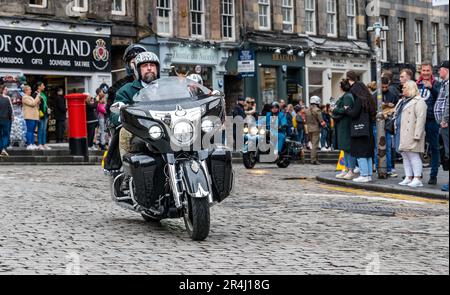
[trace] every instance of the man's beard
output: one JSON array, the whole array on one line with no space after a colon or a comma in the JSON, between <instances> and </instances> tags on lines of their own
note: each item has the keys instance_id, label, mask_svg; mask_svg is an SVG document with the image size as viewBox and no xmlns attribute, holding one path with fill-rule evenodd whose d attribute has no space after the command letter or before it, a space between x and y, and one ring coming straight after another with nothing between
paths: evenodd
<instances>
[{"instance_id":1,"label":"man's beard","mask_svg":"<svg viewBox=\"0 0 450 295\"><path fill-rule=\"evenodd\" d=\"M147 84L152 82L156 80L157 78L155 74L151 72L146 74L145 75L142 79L143 82L147 83Z\"/></svg>"}]
</instances>

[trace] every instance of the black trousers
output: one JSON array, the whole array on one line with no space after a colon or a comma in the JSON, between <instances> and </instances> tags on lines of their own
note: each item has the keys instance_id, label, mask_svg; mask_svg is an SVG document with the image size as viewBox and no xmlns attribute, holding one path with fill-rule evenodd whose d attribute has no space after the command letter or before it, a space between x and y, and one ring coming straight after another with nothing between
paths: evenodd
<instances>
[{"instance_id":1,"label":"black trousers","mask_svg":"<svg viewBox=\"0 0 450 295\"><path fill-rule=\"evenodd\" d=\"M66 121L65 119L63 120L56 120L56 137L57 143L61 143L64 141L64 137L66 128Z\"/></svg>"},{"instance_id":2,"label":"black trousers","mask_svg":"<svg viewBox=\"0 0 450 295\"><path fill-rule=\"evenodd\" d=\"M95 130L98 125L98 122L94 122L92 123L87 123L88 146L89 148L93 147L94 144Z\"/></svg>"}]
</instances>

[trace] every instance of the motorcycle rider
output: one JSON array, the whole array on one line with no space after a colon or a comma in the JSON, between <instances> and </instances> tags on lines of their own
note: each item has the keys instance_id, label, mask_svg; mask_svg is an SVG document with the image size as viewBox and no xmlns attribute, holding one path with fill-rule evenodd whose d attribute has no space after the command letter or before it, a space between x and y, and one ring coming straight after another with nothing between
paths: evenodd
<instances>
[{"instance_id":1,"label":"motorcycle rider","mask_svg":"<svg viewBox=\"0 0 450 295\"><path fill-rule=\"evenodd\" d=\"M278 154L282 153L285 146L286 134L288 123L286 117L286 115L281 111L281 107L279 103L277 102L273 102L271 112L268 112L266 116L266 121L267 129L271 131L272 135L278 133L278 144L277 148ZM272 129L271 123L272 117L276 117L278 120L278 130L272 130L271 127Z\"/></svg>"}]
</instances>

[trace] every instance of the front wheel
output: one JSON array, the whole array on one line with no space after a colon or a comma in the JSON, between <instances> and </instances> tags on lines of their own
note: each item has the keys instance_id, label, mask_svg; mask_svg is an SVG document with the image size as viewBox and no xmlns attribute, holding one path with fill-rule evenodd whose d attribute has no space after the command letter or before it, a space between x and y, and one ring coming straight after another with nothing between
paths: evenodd
<instances>
[{"instance_id":1,"label":"front wheel","mask_svg":"<svg viewBox=\"0 0 450 295\"><path fill-rule=\"evenodd\" d=\"M246 169L253 169L255 166L257 162L256 155L254 152L248 152L250 153L243 154L243 162Z\"/></svg>"},{"instance_id":2,"label":"front wheel","mask_svg":"<svg viewBox=\"0 0 450 295\"><path fill-rule=\"evenodd\" d=\"M210 207L208 198L193 198L188 195L188 208L185 209L184 219L187 231L192 240L197 241L203 241L208 237L210 229Z\"/></svg>"}]
</instances>

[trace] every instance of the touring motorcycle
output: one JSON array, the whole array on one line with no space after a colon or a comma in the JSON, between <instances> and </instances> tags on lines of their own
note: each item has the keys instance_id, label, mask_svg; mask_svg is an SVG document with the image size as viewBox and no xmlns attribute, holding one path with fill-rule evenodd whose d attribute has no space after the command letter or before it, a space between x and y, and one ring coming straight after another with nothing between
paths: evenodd
<instances>
[{"instance_id":1,"label":"touring motorcycle","mask_svg":"<svg viewBox=\"0 0 450 295\"><path fill-rule=\"evenodd\" d=\"M110 177L110 185L112 198L117 204L140 214L147 222L158 222L162 220L183 218L189 235L193 240L200 241L208 237L210 229L210 208L215 205L224 201L232 192L234 180L234 173L232 167L232 152L222 145L210 145L214 133L220 130L225 119L225 97L219 92L213 92L199 84L186 78L168 77L154 81L136 95L134 105L127 105L116 103L112 105L111 112L120 114L121 125L116 129L123 128L133 135L130 153L124 155L121 161L117 161L119 136L118 129L114 132L105 170ZM117 169L120 162L123 164Z\"/></svg>"}]
</instances>

